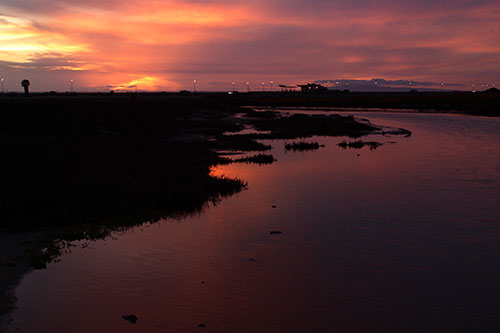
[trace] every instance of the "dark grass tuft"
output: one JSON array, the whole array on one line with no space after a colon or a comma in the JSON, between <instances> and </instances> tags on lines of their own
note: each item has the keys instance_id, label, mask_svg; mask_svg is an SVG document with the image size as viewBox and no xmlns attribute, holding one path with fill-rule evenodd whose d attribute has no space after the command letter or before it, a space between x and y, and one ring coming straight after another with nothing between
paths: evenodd
<instances>
[{"instance_id":1,"label":"dark grass tuft","mask_svg":"<svg viewBox=\"0 0 500 333\"><path fill-rule=\"evenodd\" d=\"M285 143L285 150L290 151L307 151L316 150L320 148L320 146L318 142L295 142L293 143Z\"/></svg>"},{"instance_id":2,"label":"dark grass tuft","mask_svg":"<svg viewBox=\"0 0 500 333\"><path fill-rule=\"evenodd\" d=\"M262 154L258 154L253 156L236 159L234 162L247 163L253 163L261 165L266 164L271 164L277 160L273 157L273 155Z\"/></svg>"},{"instance_id":3,"label":"dark grass tuft","mask_svg":"<svg viewBox=\"0 0 500 333\"><path fill-rule=\"evenodd\" d=\"M343 141L342 142L338 144L338 146L344 149L360 149L366 146L370 148L370 150L375 150L384 144L377 142L373 142L355 141L351 142Z\"/></svg>"}]
</instances>

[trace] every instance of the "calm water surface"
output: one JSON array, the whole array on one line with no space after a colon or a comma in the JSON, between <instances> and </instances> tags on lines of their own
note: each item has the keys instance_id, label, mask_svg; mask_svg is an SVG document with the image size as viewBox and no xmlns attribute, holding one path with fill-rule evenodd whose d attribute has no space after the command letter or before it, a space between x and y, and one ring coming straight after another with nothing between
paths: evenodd
<instances>
[{"instance_id":1,"label":"calm water surface","mask_svg":"<svg viewBox=\"0 0 500 333\"><path fill-rule=\"evenodd\" d=\"M247 180L249 189L196 216L137 227L113 240L93 242L86 249L75 249L59 262L25 277L17 291L19 299L14 325L21 332L236 332L308 332L383 331L500 332L500 119L434 114L360 113L356 111L355 116L369 119L376 124L406 128L414 132L410 138L377 136L363 139L384 142L378 150L343 150L335 145L345 138L311 138L327 146L317 151L302 153L284 152L284 141L272 141L273 153L279 162L269 166L237 164L218 168L213 172ZM133 326L120 317L134 313L140 320ZM270 230L284 231L281 235L269 235ZM197 328L199 323L205 323L207 328Z\"/></svg>"}]
</instances>

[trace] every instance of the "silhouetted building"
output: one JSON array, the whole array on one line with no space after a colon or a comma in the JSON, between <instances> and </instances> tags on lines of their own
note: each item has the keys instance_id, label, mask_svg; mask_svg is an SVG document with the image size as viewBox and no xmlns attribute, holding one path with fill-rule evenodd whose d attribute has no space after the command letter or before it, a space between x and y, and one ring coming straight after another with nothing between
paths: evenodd
<instances>
[{"instance_id":1,"label":"silhouetted building","mask_svg":"<svg viewBox=\"0 0 500 333\"><path fill-rule=\"evenodd\" d=\"M488 89L482 92L486 93L495 94L499 94L500 92L500 90L494 87L489 89Z\"/></svg>"},{"instance_id":2,"label":"silhouetted building","mask_svg":"<svg viewBox=\"0 0 500 333\"><path fill-rule=\"evenodd\" d=\"M300 86L302 92L324 92L328 90L327 87L323 86L319 84L311 83L309 83L305 85L299 85L299 88Z\"/></svg>"},{"instance_id":3,"label":"silhouetted building","mask_svg":"<svg viewBox=\"0 0 500 333\"><path fill-rule=\"evenodd\" d=\"M280 88L282 92L292 92L297 91L298 87L299 88L298 86L290 85L279 85Z\"/></svg>"}]
</instances>

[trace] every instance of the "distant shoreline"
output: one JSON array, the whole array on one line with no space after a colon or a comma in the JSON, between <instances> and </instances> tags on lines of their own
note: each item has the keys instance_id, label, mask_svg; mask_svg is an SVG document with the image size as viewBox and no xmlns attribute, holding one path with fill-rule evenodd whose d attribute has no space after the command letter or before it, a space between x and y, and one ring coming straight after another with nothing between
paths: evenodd
<instances>
[{"instance_id":1,"label":"distant shoreline","mask_svg":"<svg viewBox=\"0 0 500 333\"><path fill-rule=\"evenodd\" d=\"M282 112L293 111L316 112L314 111L325 112L336 112L340 113L357 112L363 113L367 112L388 113L411 113L420 114L424 113L429 114L447 114L468 115L472 115L462 111L454 110L423 109L402 109L393 108L395 109L387 108L371 108L367 107L351 108L346 107L342 108L334 107L292 107L294 106L286 107L260 106L248 106L249 109L264 110L268 109Z\"/></svg>"},{"instance_id":2,"label":"distant shoreline","mask_svg":"<svg viewBox=\"0 0 500 333\"><path fill-rule=\"evenodd\" d=\"M207 106L224 106L229 107L253 106L260 107L264 106L273 107L318 107L343 109L414 110L420 112L440 112L489 116L500 116L500 93L460 91L445 92L359 92L331 91L316 93L286 92L205 92L185 92L155 92L75 93L55 92L33 93L28 98L36 100L84 100L89 102L99 100L117 101L126 99L135 100L155 100L168 102L193 104ZM7 93L0 96L0 100L9 101L26 98L22 93Z\"/></svg>"}]
</instances>

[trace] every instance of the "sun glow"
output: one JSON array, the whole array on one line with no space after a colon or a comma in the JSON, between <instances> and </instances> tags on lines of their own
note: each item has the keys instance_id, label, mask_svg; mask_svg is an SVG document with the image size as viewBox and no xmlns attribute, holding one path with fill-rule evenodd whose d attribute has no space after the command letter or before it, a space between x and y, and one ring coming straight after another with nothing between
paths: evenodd
<instances>
[{"instance_id":1,"label":"sun glow","mask_svg":"<svg viewBox=\"0 0 500 333\"><path fill-rule=\"evenodd\" d=\"M162 88L171 87L172 83L167 81L160 78L148 76L145 76L126 82L119 83L115 85L109 86L110 90L114 90L119 92L122 91L160 91Z\"/></svg>"},{"instance_id":2,"label":"sun glow","mask_svg":"<svg viewBox=\"0 0 500 333\"><path fill-rule=\"evenodd\" d=\"M5 16L0 16L0 61L19 63L29 63L35 58L55 54L70 54L87 51L87 46L82 43L76 43L63 35L58 33L43 31L37 28L28 20Z\"/></svg>"}]
</instances>

